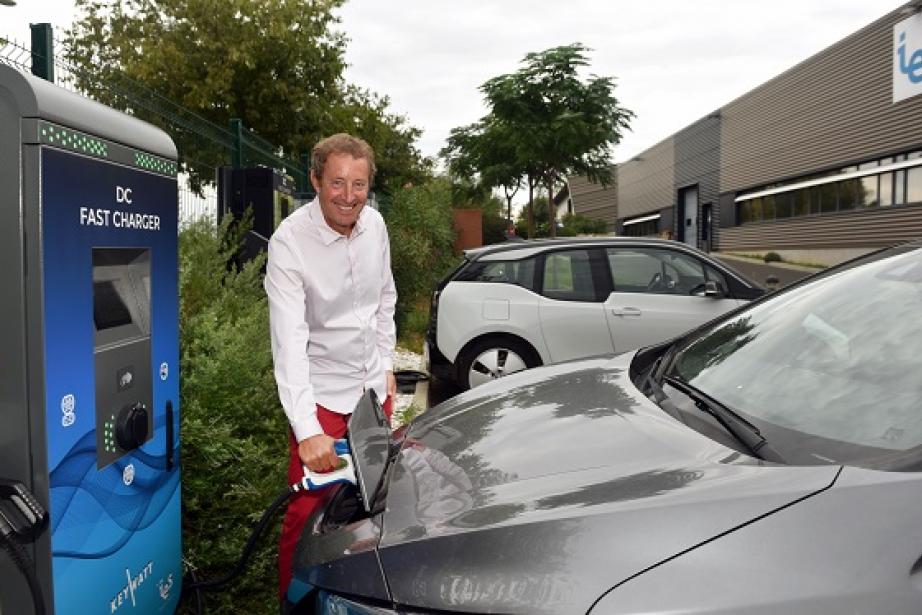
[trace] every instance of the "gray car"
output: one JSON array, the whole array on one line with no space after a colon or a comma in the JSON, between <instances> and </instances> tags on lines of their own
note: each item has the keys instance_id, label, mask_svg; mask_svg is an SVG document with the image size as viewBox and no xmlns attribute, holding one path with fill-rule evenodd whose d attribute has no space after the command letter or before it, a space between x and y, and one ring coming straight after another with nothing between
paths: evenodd
<instances>
[{"instance_id":1,"label":"gray car","mask_svg":"<svg viewBox=\"0 0 922 615\"><path fill-rule=\"evenodd\" d=\"M371 614L472 613L713 614L922 613L922 263L922 243L885 250L824 273L740 309L671 342L607 359L584 360L525 371L477 388L436 407L391 436L371 399L356 408L350 435L361 485L332 489L302 535L288 598L293 612Z\"/></svg>"}]
</instances>

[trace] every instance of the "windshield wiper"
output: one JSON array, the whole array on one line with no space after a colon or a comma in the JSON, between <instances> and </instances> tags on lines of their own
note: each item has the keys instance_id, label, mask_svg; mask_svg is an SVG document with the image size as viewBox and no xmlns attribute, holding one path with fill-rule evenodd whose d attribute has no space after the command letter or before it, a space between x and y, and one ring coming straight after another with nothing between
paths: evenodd
<instances>
[{"instance_id":1,"label":"windshield wiper","mask_svg":"<svg viewBox=\"0 0 922 615\"><path fill-rule=\"evenodd\" d=\"M686 382L672 376L666 376L662 379L673 387L688 396L693 402L696 408L712 416L729 433L745 446L756 458L778 461L782 461L781 457L769 444L758 428L732 410Z\"/></svg>"}]
</instances>

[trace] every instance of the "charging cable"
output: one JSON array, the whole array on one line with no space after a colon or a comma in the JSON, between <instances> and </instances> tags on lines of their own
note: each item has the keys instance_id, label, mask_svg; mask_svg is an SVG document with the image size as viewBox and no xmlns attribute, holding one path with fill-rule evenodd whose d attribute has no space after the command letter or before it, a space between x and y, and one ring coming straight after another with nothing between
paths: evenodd
<instances>
[{"instance_id":1,"label":"charging cable","mask_svg":"<svg viewBox=\"0 0 922 615\"><path fill-rule=\"evenodd\" d=\"M35 615L45 615L45 607L43 594L34 570L34 563L22 543L34 541L47 524L47 513L21 482L0 478L0 545L8 554L27 581L32 598Z\"/></svg>"},{"instance_id":2,"label":"charging cable","mask_svg":"<svg viewBox=\"0 0 922 615\"><path fill-rule=\"evenodd\" d=\"M45 615L45 607L42 592L33 569L33 562L24 547L15 539L11 528L4 518L0 514L0 543L27 581L33 602L34 611L36 615Z\"/></svg>"},{"instance_id":3,"label":"charging cable","mask_svg":"<svg viewBox=\"0 0 922 615\"><path fill-rule=\"evenodd\" d=\"M203 612L201 592L217 590L236 578L245 571L265 529L277 511L292 495L304 491L313 491L344 483L357 484L353 459L347 440L341 439L334 442L334 452L339 458L339 465L335 470L324 473L313 472L303 465L304 475L301 479L278 494L254 527L240 557L230 572L219 579L198 581L191 573L188 581L184 582L183 591L195 591L199 614Z\"/></svg>"}]
</instances>

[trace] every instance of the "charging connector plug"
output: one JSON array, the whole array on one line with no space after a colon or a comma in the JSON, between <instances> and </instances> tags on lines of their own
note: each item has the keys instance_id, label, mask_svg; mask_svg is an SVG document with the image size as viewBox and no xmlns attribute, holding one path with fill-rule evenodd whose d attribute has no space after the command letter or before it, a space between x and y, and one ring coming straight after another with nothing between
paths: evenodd
<instances>
[{"instance_id":1,"label":"charging connector plug","mask_svg":"<svg viewBox=\"0 0 922 615\"><path fill-rule=\"evenodd\" d=\"M304 475L301 480L288 487L293 494L300 491L313 491L337 484L349 483L355 485L357 481L354 464L347 439L341 439L334 442L334 452L339 459L339 466L334 470L327 472L314 472L303 466Z\"/></svg>"}]
</instances>

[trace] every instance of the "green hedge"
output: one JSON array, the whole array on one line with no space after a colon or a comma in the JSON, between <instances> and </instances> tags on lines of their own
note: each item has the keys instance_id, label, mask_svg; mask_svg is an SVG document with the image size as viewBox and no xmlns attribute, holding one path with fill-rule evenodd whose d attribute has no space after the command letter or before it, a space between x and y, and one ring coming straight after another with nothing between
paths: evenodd
<instances>
[{"instance_id":1,"label":"green hedge","mask_svg":"<svg viewBox=\"0 0 922 615\"><path fill-rule=\"evenodd\" d=\"M237 272L226 267L242 234L226 225L219 230L207 222L198 222L180 232L181 361L183 517L184 563L202 580L223 576L237 560L254 523L284 486L287 464L287 421L278 401L272 370L267 304L259 273L265 257ZM257 552L245 576L226 587L222 593L205 593L208 613L272 613L278 610L276 559L279 523L275 523ZM193 602L187 595L179 612L194 613Z\"/></svg>"}]
</instances>

